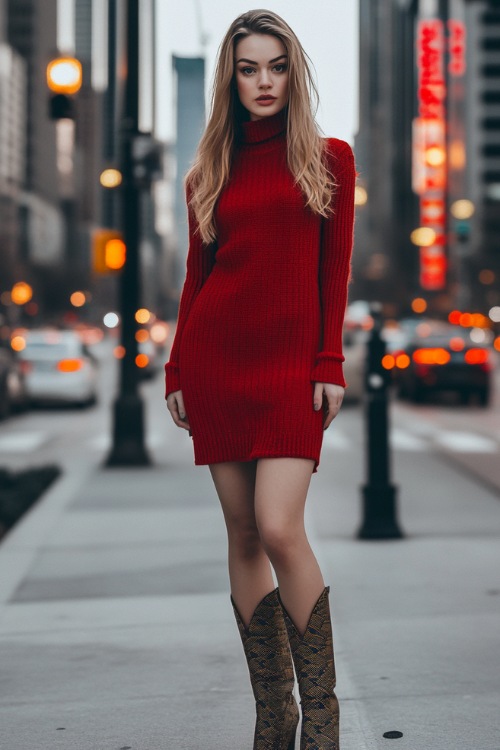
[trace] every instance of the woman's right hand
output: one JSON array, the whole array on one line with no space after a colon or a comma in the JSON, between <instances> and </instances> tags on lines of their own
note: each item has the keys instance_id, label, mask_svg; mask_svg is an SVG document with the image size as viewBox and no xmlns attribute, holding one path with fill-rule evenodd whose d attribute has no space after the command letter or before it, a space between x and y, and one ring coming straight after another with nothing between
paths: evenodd
<instances>
[{"instance_id":1,"label":"woman's right hand","mask_svg":"<svg viewBox=\"0 0 500 750\"><path fill-rule=\"evenodd\" d=\"M168 408L171 414L173 420L177 426L190 431L190 426L187 417L183 400L182 391L179 390L169 393L166 400Z\"/></svg>"}]
</instances>

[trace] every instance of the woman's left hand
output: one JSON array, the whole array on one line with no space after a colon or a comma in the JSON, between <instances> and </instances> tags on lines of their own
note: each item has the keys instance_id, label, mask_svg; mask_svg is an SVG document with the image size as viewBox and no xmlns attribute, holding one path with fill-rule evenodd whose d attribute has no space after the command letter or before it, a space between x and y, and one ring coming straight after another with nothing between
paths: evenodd
<instances>
[{"instance_id":1,"label":"woman's left hand","mask_svg":"<svg viewBox=\"0 0 500 750\"><path fill-rule=\"evenodd\" d=\"M335 384L316 382L314 388L313 406L316 411L322 408L324 397L325 401L325 411L324 430L326 430L337 415L342 404L345 389L341 386Z\"/></svg>"}]
</instances>

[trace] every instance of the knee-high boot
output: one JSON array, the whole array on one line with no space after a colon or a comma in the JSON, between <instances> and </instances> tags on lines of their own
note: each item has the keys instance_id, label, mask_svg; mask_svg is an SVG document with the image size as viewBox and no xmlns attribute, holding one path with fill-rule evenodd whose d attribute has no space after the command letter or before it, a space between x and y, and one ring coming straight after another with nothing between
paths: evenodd
<instances>
[{"instance_id":1,"label":"knee-high boot","mask_svg":"<svg viewBox=\"0 0 500 750\"><path fill-rule=\"evenodd\" d=\"M294 677L292 659L282 612L276 589L265 596L256 609L247 629L244 624L232 598L231 599L247 661L253 693L256 701L256 720L253 750L293 750L299 715L298 707L293 695Z\"/></svg>"},{"instance_id":2,"label":"knee-high boot","mask_svg":"<svg viewBox=\"0 0 500 750\"><path fill-rule=\"evenodd\" d=\"M332 631L329 604L329 586L320 596L313 610L305 633L301 636L286 610L282 605L298 682L302 714L302 725L300 746L301 750L339 750L339 704L334 691L336 684Z\"/></svg>"}]
</instances>

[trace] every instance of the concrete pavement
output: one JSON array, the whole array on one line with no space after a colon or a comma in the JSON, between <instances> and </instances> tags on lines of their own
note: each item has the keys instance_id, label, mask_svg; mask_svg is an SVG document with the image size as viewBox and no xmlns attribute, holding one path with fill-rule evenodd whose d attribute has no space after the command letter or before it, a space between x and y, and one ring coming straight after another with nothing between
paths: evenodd
<instances>
[{"instance_id":1,"label":"concrete pavement","mask_svg":"<svg viewBox=\"0 0 500 750\"><path fill-rule=\"evenodd\" d=\"M141 470L107 470L85 456L42 499L0 545L0 746L1 750L244 750L252 747L253 707L246 667L229 600L223 522L207 467L193 467L191 441L169 424L168 414L155 407L148 416L154 431L162 430L164 444L154 446L155 467ZM341 701L343 750L393 748L410 750L499 750L500 662L500 498L430 452L403 450L395 452L395 480L399 487L401 521L407 536L400 542L358 542L354 536L359 523L359 486L363 480L361 426L357 410L345 408L333 427L351 436L355 451L325 445L318 474L313 477L308 505L308 527L332 593L339 696ZM382 737L393 730L404 733L398 740Z\"/></svg>"}]
</instances>

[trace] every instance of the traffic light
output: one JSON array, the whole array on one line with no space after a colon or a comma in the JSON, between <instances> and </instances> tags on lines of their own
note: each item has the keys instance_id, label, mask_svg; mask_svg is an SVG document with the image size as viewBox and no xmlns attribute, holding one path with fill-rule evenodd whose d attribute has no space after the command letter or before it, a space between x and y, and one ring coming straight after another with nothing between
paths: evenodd
<instances>
[{"instance_id":1,"label":"traffic light","mask_svg":"<svg viewBox=\"0 0 500 750\"><path fill-rule=\"evenodd\" d=\"M121 271L126 261L126 247L124 242L122 233L117 230L105 229L96 229L92 238L92 266L95 273L100 274L115 274Z\"/></svg>"},{"instance_id":2,"label":"traffic light","mask_svg":"<svg viewBox=\"0 0 500 750\"><path fill-rule=\"evenodd\" d=\"M53 94L49 99L49 114L50 118L55 120L64 119L74 119L74 103L72 95L78 92L82 85L82 67L80 62L76 58L68 57L60 57L49 62L46 73L48 87Z\"/></svg>"}]
</instances>

